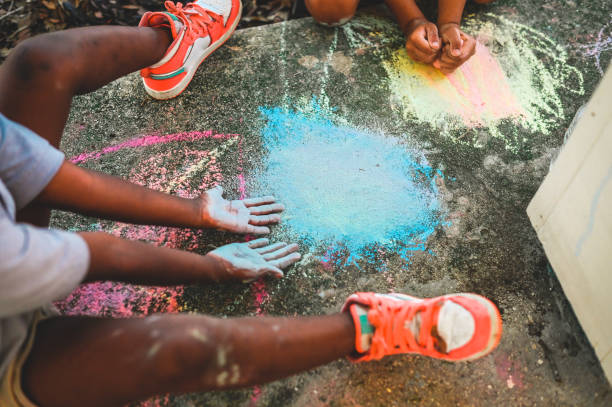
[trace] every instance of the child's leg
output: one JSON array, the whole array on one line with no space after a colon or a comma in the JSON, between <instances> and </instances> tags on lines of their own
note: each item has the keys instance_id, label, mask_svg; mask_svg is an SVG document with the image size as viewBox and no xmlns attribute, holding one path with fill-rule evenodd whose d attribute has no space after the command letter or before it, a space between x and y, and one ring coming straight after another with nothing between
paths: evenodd
<instances>
[{"instance_id":1,"label":"child's leg","mask_svg":"<svg viewBox=\"0 0 612 407\"><path fill-rule=\"evenodd\" d=\"M41 406L97 406L120 405L156 394L190 392L241 387L267 382L318 366L349 355L360 361L379 359L388 354L414 353L451 361L473 360L491 352L499 343L502 327L499 311L488 299L474 294L455 294L426 299L397 294L355 293L348 298L343 308L345 312L328 316L293 318L251 318L221 319L192 315L170 315L121 320L67 317L58 317L41 323L21 377L26 394Z\"/></svg>"},{"instance_id":2,"label":"child's leg","mask_svg":"<svg viewBox=\"0 0 612 407\"><path fill-rule=\"evenodd\" d=\"M324 25L336 26L344 24L352 18L356 10L360 0L305 0L305 4L312 17L320 23Z\"/></svg>"},{"instance_id":3,"label":"child's leg","mask_svg":"<svg viewBox=\"0 0 612 407\"><path fill-rule=\"evenodd\" d=\"M73 96L92 91L126 74L148 66L160 60L166 51L171 41L169 31L145 27L141 28L135 27L101 26L67 30L38 36L25 41L16 48L0 68L0 111L9 118L27 127L48 140L53 145L58 147Z\"/></svg>"},{"instance_id":4,"label":"child's leg","mask_svg":"<svg viewBox=\"0 0 612 407\"><path fill-rule=\"evenodd\" d=\"M355 349L355 328L348 312L328 316L296 318L257 318L217 319L204 316L182 315L153 316L143 319L127 319L121 320L67 317L54 318L43 322L39 325L34 346L25 367L22 381L26 394L37 404L43 406L118 406L157 394L190 392L241 387L267 382L318 366L347 355Z\"/></svg>"},{"instance_id":5,"label":"child's leg","mask_svg":"<svg viewBox=\"0 0 612 407\"><path fill-rule=\"evenodd\" d=\"M171 41L171 35L165 30L150 28L100 26L68 30L34 37L19 45L0 68L0 112L9 118L27 127L46 139L54 146L58 148L69 111L73 95L92 91L123 75L148 66L162 58ZM48 224L49 210L30 207L18 212L18 220L44 226Z\"/></svg>"}]
</instances>

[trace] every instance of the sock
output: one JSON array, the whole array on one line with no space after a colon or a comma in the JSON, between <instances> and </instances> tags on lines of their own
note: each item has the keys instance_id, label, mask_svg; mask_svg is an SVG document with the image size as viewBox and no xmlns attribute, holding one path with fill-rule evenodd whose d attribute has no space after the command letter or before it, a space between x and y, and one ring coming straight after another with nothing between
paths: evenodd
<instances>
[{"instance_id":1,"label":"sock","mask_svg":"<svg viewBox=\"0 0 612 407\"><path fill-rule=\"evenodd\" d=\"M359 353L366 353L370 348L372 339L374 332L374 326L370 324L367 316L368 308L357 304L352 304L350 307L350 312L353 317L357 332L356 349Z\"/></svg>"}]
</instances>

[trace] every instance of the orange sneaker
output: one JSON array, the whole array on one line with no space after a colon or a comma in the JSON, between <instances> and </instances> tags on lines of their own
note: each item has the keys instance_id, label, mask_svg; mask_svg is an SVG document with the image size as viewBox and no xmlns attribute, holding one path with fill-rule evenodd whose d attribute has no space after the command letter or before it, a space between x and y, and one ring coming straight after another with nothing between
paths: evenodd
<instances>
[{"instance_id":1,"label":"orange sneaker","mask_svg":"<svg viewBox=\"0 0 612 407\"><path fill-rule=\"evenodd\" d=\"M146 12L139 23L139 27L163 27L169 29L174 39L165 56L157 63L140 71L146 92L155 99L169 99L177 96L186 88L203 60L226 41L234 31L241 17L242 7L240 0L197 0L184 6L179 2L165 1L166 12Z\"/></svg>"},{"instance_id":2,"label":"orange sneaker","mask_svg":"<svg viewBox=\"0 0 612 407\"><path fill-rule=\"evenodd\" d=\"M490 300L475 294L453 294L427 299L423 299L400 294L355 293L349 297L343 307L343 311L349 311L356 327L356 350L358 354L350 358L355 361L377 360L387 355L403 353L414 353L449 361L464 361L477 359L491 352L499 343L502 330L502 320L497 308Z\"/></svg>"}]
</instances>

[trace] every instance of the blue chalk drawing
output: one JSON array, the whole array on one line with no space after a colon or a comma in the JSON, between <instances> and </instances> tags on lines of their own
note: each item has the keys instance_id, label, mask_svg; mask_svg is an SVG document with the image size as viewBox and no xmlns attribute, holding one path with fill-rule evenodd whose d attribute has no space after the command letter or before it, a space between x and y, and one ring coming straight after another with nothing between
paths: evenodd
<instances>
[{"instance_id":1,"label":"blue chalk drawing","mask_svg":"<svg viewBox=\"0 0 612 407\"><path fill-rule=\"evenodd\" d=\"M582 251L583 246L589 237L593 230L595 219L595 215L601 195L606 186L612 179L612 166L610 166L607 176L602 180L592 199L590 208L588 224L586 229L581 236L578 241L576 245L575 252L576 257L579 257Z\"/></svg>"},{"instance_id":2,"label":"blue chalk drawing","mask_svg":"<svg viewBox=\"0 0 612 407\"><path fill-rule=\"evenodd\" d=\"M260 172L256 175L258 192L272 194L287 207L282 221L285 229L311 246L328 248L321 260L339 267L362 262L376 264L379 255L391 251L398 253L408 262L415 253L427 251L426 240L442 222L442 215L435 178L443 176L441 172L431 167L421 152L406 145L396 138L339 124L342 120L313 100L309 107L300 111L277 107L259 108L265 123L261 137L268 153Z\"/></svg>"}]
</instances>

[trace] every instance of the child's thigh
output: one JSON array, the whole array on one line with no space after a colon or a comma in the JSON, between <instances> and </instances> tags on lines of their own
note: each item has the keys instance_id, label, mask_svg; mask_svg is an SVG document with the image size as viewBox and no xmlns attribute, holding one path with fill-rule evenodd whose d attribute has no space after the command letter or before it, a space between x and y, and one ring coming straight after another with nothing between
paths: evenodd
<instances>
[{"instance_id":1,"label":"child's thigh","mask_svg":"<svg viewBox=\"0 0 612 407\"><path fill-rule=\"evenodd\" d=\"M48 406L97 406L124 405L126 401L143 399L155 394L186 391L181 386L189 383L183 376L194 372L191 360L200 362L197 369L207 365L207 355L214 359L214 339L205 344L188 337L188 333L196 321L205 330L211 318L203 316L159 315L146 318L116 319L84 317L55 317L40 322L36 328L36 334L20 374L23 394L35 405Z\"/></svg>"}]
</instances>

